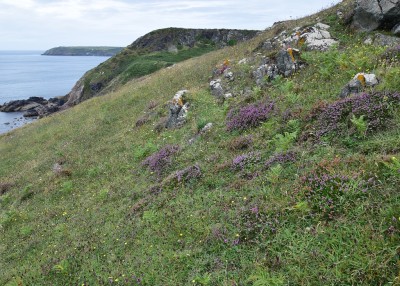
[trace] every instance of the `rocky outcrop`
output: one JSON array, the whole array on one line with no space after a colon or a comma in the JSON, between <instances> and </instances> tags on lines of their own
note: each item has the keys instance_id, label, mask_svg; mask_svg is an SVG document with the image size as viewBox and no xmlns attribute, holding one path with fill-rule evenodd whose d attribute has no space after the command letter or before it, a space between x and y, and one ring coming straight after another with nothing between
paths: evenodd
<instances>
[{"instance_id":1,"label":"rocky outcrop","mask_svg":"<svg viewBox=\"0 0 400 286\"><path fill-rule=\"evenodd\" d=\"M188 91L186 90L179 90L175 95L169 106L169 116L165 126L167 128L174 128L181 127L186 121L187 114L189 107L189 103L186 102L185 95L186 95Z\"/></svg>"},{"instance_id":2,"label":"rocky outcrop","mask_svg":"<svg viewBox=\"0 0 400 286\"><path fill-rule=\"evenodd\" d=\"M391 47L395 47L400 45L400 38L398 37L386 35L381 33L377 33L374 38L373 43L376 45L386 46Z\"/></svg>"},{"instance_id":3,"label":"rocky outcrop","mask_svg":"<svg viewBox=\"0 0 400 286\"><path fill-rule=\"evenodd\" d=\"M70 107L75 105L83 101L84 91L84 76L76 82L76 83L70 92L66 96L66 101L65 105L66 107Z\"/></svg>"},{"instance_id":4,"label":"rocky outcrop","mask_svg":"<svg viewBox=\"0 0 400 286\"><path fill-rule=\"evenodd\" d=\"M392 33L397 36L400 36L400 22L392 28Z\"/></svg>"},{"instance_id":5,"label":"rocky outcrop","mask_svg":"<svg viewBox=\"0 0 400 286\"><path fill-rule=\"evenodd\" d=\"M0 107L0 112L24 112L23 117L41 117L46 116L52 113L59 111L61 106L64 104L64 100L59 98L52 98L47 100L41 97L31 97L25 100L17 100L6 103Z\"/></svg>"},{"instance_id":6,"label":"rocky outcrop","mask_svg":"<svg viewBox=\"0 0 400 286\"><path fill-rule=\"evenodd\" d=\"M264 42L258 49L269 51L275 50L283 48L305 47L310 50L316 50L325 51L331 46L339 42L333 39L328 31L331 26L321 23L317 23L317 24L303 28L298 27L289 32L285 30L275 37Z\"/></svg>"},{"instance_id":7,"label":"rocky outcrop","mask_svg":"<svg viewBox=\"0 0 400 286\"><path fill-rule=\"evenodd\" d=\"M346 84L342 89L340 94L340 98L344 98L352 94L358 93L362 91L367 87L372 87L376 86L379 82L375 74L374 74L359 73L355 75L353 79Z\"/></svg>"},{"instance_id":8,"label":"rocky outcrop","mask_svg":"<svg viewBox=\"0 0 400 286\"><path fill-rule=\"evenodd\" d=\"M253 77L257 85L258 86L262 86L271 81L275 79L279 76L288 77L305 66L305 64L300 58L300 51L297 49L291 48L280 50L275 57L263 58L261 65L257 69L253 71Z\"/></svg>"},{"instance_id":9,"label":"rocky outcrop","mask_svg":"<svg viewBox=\"0 0 400 286\"><path fill-rule=\"evenodd\" d=\"M400 20L400 0L357 0L356 5L354 16L353 15L352 27L358 30L365 31L372 31L378 29L383 29L390 30L398 24Z\"/></svg>"}]
</instances>

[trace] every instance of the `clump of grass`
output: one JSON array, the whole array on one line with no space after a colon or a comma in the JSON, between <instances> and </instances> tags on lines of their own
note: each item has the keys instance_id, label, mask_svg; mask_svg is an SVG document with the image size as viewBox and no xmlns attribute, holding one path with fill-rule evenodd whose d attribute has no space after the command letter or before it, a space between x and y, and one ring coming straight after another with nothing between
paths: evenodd
<instances>
[{"instance_id":1,"label":"clump of grass","mask_svg":"<svg viewBox=\"0 0 400 286\"><path fill-rule=\"evenodd\" d=\"M253 136L247 135L246 136L242 136L234 138L234 139L229 142L228 143L228 148L232 151L234 151L246 149L250 147L253 143Z\"/></svg>"},{"instance_id":2,"label":"clump of grass","mask_svg":"<svg viewBox=\"0 0 400 286\"><path fill-rule=\"evenodd\" d=\"M0 183L0 195L2 195L9 191L10 191L13 186L13 184L5 182L6 183Z\"/></svg>"}]
</instances>

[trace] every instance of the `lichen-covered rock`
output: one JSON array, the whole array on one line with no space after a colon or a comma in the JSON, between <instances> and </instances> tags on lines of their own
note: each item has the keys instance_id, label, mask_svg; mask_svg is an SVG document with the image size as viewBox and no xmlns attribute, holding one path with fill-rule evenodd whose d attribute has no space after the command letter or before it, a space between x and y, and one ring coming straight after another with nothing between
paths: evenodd
<instances>
[{"instance_id":1,"label":"lichen-covered rock","mask_svg":"<svg viewBox=\"0 0 400 286\"><path fill-rule=\"evenodd\" d=\"M392 33L397 36L400 36L400 23L396 24L392 29Z\"/></svg>"},{"instance_id":2,"label":"lichen-covered rock","mask_svg":"<svg viewBox=\"0 0 400 286\"><path fill-rule=\"evenodd\" d=\"M181 90L176 93L171 102L169 106L169 116L165 126L167 128L174 128L182 126L186 121L187 114L189 107L189 103L185 102L185 97L184 97L187 93L189 91L185 90Z\"/></svg>"},{"instance_id":3,"label":"lichen-covered rock","mask_svg":"<svg viewBox=\"0 0 400 286\"><path fill-rule=\"evenodd\" d=\"M224 74L224 76L228 81L232 81L234 80L234 76L233 72L229 69L226 69L223 74Z\"/></svg>"},{"instance_id":4,"label":"lichen-covered rock","mask_svg":"<svg viewBox=\"0 0 400 286\"><path fill-rule=\"evenodd\" d=\"M375 45L379 45L383 46L392 47L399 46L400 44L400 38L398 37L381 34L382 33L377 33L374 38L373 42Z\"/></svg>"},{"instance_id":5,"label":"lichen-covered rock","mask_svg":"<svg viewBox=\"0 0 400 286\"><path fill-rule=\"evenodd\" d=\"M299 48L305 46L310 50L316 50L325 51L331 46L339 42L333 39L328 31L330 26L322 23L318 23L313 26L309 26L302 29L298 27L293 29L292 32L283 31L277 36L262 43L258 48L259 49L267 51L271 51L276 50L283 47L284 48L298 47Z\"/></svg>"},{"instance_id":6,"label":"lichen-covered rock","mask_svg":"<svg viewBox=\"0 0 400 286\"><path fill-rule=\"evenodd\" d=\"M277 65L273 64L262 64L262 65L257 68L257 69L253 71L253 76L256 82L257 86L261 86L265 85L265 83L274 79L279 75L278 69Z\"/></svg>"},{"instance_id":7,"label":"lichen-covered rock","mask_svg":"<svg viewBox=\"0 0 400 286\"><path fill-rule=\"evenodd\" d=\"M378 84L379 82L375 74L374 74L359 73L354 76L353 80L358 80L361 82L362 86L367 86L372 87Z\"/></svg>"},{"instance_id":8,"label":"lichen-covered rock","mask_svg":"<svg viewBox=\"0 0 400 286\"><path fill-rule=\"evenodd\" d=\"M293 49L289 48L290 49L279 51L276 58L277 63L276 65L279 73L286 77L290 76L296 69L296 61L293 54Z\"/></svg>"},{"instance_id":9,"label":"lichen-covered rock","mask_svg":"<svg viewBox=\"0 0 400 286\"><path fill-rule=\"evenodd\" d=\"M221 79L215 79L217 80L212 80L209 85L210 85L211 92L213 96L219 100L221 100L224 98L224 94L225 94L224 90L221 84Z\"/></svg>"},{"instance_id":10,"label":"lichen-covered rock","mask_svg":"<svg viewBox=\"0 0 400 286\"><path fill-rule=\"evenodd\" d=\"M211 123L208 123L195 135L190 139L189 139L188 143L189 145L192 144L202 135L209 132L212 128L213 127L213 123L209 122Z\"/></svg>"},{"instance_id":11,"label":"lichen-covered rock","mask_svg":"<svg viewBox=\"0 0 400 286\"><path fill-rule=\"evenodd\" d=\"M355 12L353 18L352 27L359 30L366 31L372 31L378 29L384 29L391 30L399 22L400 14L400 0L357 0L356 5Z\"/></svg>"},{"instance_id":12,"label":"lichen-covered rock","mask_svg":"<svg viewBox=\"0 0 400 286\"><path fill-rule=\"evenodd\" d=\"M331 27L330 26L322 23L317 23L314 27L310 27L304 30L300 33L298 42L300 45L306 44L308 49L313 50L317 50L324 51L333 45L337 44L338 42L332 38L330 34L327 30Z\"/></svg>"},{"instance_id":13,"label":"lichen-covered rock","mask_svg":"<svg viewBox=\"0 0 400 286\"><path fill-rule=\"evenodd\" d=\"M355 75L353 79L348 82L342 89L340 94L340 98L344 98L352 94L358 93L362 91L363 91L364 88L368 87L372 87L376 86L379 82L375 74L374 74L359 73Z\"/></svg>"},{"instance_id":14,"label":"lichen-covered rock","mask_svg":"<svg viewBox=\"0 0 400 286\"><path fill-rule=\"evenodd\" d=\"M362 90L362 86L361 82L357 79L353 79L343 87L340 93L340 98L344 98L352 94L360 92Z\"/></svg>"}]
</instances>

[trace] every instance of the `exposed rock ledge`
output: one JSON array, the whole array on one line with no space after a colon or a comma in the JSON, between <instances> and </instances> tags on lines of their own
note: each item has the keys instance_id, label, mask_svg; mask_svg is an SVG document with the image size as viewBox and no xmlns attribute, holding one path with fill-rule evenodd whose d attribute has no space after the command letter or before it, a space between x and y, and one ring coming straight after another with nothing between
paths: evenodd
<instances>
[{"instance_id":1,"label":"exposed rock ledge","mask_svg":"<svg viewBox=\"0 0 400 286\"><path fill-rule=\"evenodd\" d=\"M59 111L61 107L65 102L62 98L52 98L47 100L41 97L31 97L25 100L16 100L8 102L3 105L0 105L0 112L24 112L23 117L43 117L55 112Z\"/></svg>"}]
</instances>

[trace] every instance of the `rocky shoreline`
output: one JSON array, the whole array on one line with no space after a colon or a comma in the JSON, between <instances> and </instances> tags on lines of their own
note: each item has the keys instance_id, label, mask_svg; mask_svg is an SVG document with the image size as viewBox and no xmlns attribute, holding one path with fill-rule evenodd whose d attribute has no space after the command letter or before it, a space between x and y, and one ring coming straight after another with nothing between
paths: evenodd
<instances>
[{"instance_id":1,"label":"rocky shoreline","mask_svg":"<svg viewBox=\"0 0 400 286\"><path fill-rule=\"evenodd\" d=\"M45 99L41 97L29 97L28 99L11 101L0 105L0 112L23 112L23 117L36 117L40 118L48 115L58 111L61 109L65 102L65 100L61 97L52 98L48 99Z\"/></svg>"}]
</instances>

